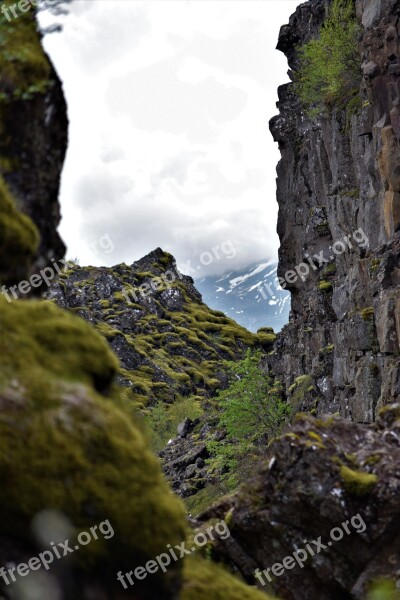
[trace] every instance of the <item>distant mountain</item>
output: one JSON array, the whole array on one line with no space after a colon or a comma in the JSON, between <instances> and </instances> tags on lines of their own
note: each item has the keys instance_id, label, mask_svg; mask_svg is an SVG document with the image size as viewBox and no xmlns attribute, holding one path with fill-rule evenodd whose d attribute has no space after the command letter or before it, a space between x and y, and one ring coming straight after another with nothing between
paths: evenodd
<instances>
[{"instance_id":1,"label":"distant mountain","mask_svg":"<svg viewBox=\"0 0 400 600\"><path fill-rule=\"evenodd\" d=\"M261 327L270 326L277 332L288 322L290 307L290 294L279 287L277 279L277 264L267 260L261 263L255 263L239 271L233 271L221 276L210 276L195 281L196 288L201 292L204 302L212 308L223 312L235 320L247 329L254 332Z\"/></svg>"}]
</instances>

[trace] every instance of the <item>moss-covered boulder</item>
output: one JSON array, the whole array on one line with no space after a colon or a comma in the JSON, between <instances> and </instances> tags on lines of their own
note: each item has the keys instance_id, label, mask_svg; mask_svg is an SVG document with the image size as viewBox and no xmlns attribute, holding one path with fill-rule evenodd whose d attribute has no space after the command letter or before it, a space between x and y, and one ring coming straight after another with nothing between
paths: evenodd
<instances>
[{"instance_id":1,"label":"moss-covered boulder","mask_svg":"<svg viewBox=\"0 0 400 600\"><path fill-rule=\"evenodd\" d=\"M192 558L185 561L184 574L184 583L180 598L182 600L270 600L271 596L266 595L255 588L250 587L231 575L223 568L215 564L210 561L199 558Z\"/></svg>"},{"instance_id":2,"label":"moss-covered boulder","mask_svg":"<svg viewBox=\"0 0 400 600\"><path fill-rule=\"evenodd\" d=\"M47 302L19 301L9 303L0 299L0 348L1 362L0 391L0 501L2 516L0 537L8 542L0 545L0 563L4 564L17 556L20 561L37 551L31 532L31 524L36 515L46 510L57 510L66 517L75 531L87 530L108 518L116 534L112 538L89 545L74 556L79 569L92 575L96 572L96 581L112 587L117 571L144 563L164 551L168 544L177 544L186 538L184 511L179 501L168 488L162 476L158 462L149 449L140 427L115 394L109 392L118 363L105 342L88 324ZM175 563L162 578L154 576L147 583L141 597L171 598L179 583L180 563Z\"/></svg>"},{"instance_id":3,"label":"moss-covered boulder","mask_svg":"<svg viewBox=\"0 0 400 600\"><path fill-rule=\"evenodd\" d=\"M272 588L277 595L289 600L348 598L363 600L368 597L368 589L373 581L382 577L397 580L400 566L397 549L400 543L400 533L398 528L400 483L398 473L400 458L400 405L391 405L380 412L376 424L368 426L348 421L336 416L317 419L305 414L297 417L292 428L271 443L265 463L260 466L252 481L245 485L233 496L221 500L198 517L199 525L207 527L211 519L228 519L231 537L225 541L220 540L214 554L235 565L247 580L256 583L255 570L265 571L301 550L304 560L303 569L299 563L282 570L277 568L275 573L269 572Z\"/></svg>"},{"instance_id":4,"label":"moss-covered boulder","mask_svg":"<svg viewBox=\"0 0 400 600\"><path fill-rule=\"evenodd\" d=\"M24 279L29 271L39 244L39 235L37 229L30 218L18 211L16 206L15 201L1 175L0 176L0 282L5 284L12 283L20 279Z\"/></svg>"}]
</instances>

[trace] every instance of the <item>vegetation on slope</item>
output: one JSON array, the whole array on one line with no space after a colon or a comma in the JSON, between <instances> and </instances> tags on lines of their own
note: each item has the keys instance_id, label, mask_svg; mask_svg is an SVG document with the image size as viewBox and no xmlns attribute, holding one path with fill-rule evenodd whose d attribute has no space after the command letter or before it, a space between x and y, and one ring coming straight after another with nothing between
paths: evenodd
<instances>
[{"instance_id":1,"label":"vegetation on slope","mask_svg":"<svg viewBox=\"0 0 400 600\"><path fill-rule=\"evenodd\" d=\"M44 93L50 84L49 78L51 69L50 64L42 48L37 30L34 11L23 12L18 10L18 18L7 19L4 13L0 13L0 67L1 71L0 86L0 102L6 102L12 99L29 100L37 93ZM12 5L17 6L13 0L4 0L3 6Z\"/></svg>"},{"instance_id":2,"label":"vegetation on slope","mask_svg":"<svg viewBox=\"0 0 400 600\"><path fill-rule=\"evenodd\" d=\"M355 6L353 0L333 0L328 17L322 25L319 37L298 48L301 66L296 78L296 86L297 92L307 110L312 116L335 106L344 107L358 95L361 76L361 63L358 48L358 41L360 30L355 14Z\"/></svg>"},{"instance_id":3,"label":"vegetation on slope","mask_svg":"<svg viewBox=\"0 0 400 600\"><path fill-rule=\"evenodd\" d=\"M282 391L277 383L260 370L261 352L253 353L249 350L243 360L238 363L231 362L227 364L230 382L229 387L218 394L216 401L219 427L227 433L222 440L208 442L207 446L213 457L210 461L211 468L220 472L228 487L232 489L245 479L246 473L250 473L255 464L264 457L270 439L280 433L289 415L290 407L282 398Z\"/></svg>"},{"instance_id":4,"label":"vegetation on slope","mask_svg":"<svg viewBox=\"0 0 400 600\"><path fill-rule=\"evenodd\" d=\"M226 378L222 366L225 360L241 360L248 348L273 346L274 334L252 334L219 311L212 310L203 303L190 278L179 276L175 270L173 256L157 250L151 257L152 263L147 256L134 266L121 265L111 268L82 268L74 264L52 288L49 297L91 322L108 341L119 357L121 362L119 382L124 386L126 399L139 408L153 407L162 403L177 403L184 398L204 401L213 396L224 384ZM166 271L167 266L176 273L175 281L167 285L162 283L146 297L140 294L141 286L149 284Z\"/></svg>"}]
</instances>

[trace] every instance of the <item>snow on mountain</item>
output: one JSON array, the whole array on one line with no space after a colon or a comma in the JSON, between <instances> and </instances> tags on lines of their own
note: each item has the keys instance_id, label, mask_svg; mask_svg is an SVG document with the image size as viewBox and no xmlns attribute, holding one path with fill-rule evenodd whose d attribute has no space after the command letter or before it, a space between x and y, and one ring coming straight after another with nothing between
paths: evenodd
<instances>
[{"instance_id":1,"label":"snow on mountain","mask_svg":"<svg viewBox=\"0 0 400 600\"><path fill-rule=\"evenodd\" d=\"M288 321L290 308L290 294L279 286L277 275L277 263L265 262L253 264L240 271L232 271L221 276L209 276L205 278L196 280L195 285L202 295L204 302L214 309L222 311L249 330L254 332L261 327L268 326L273 327L275 331L279 331Z\"/></svg>"}]
</instances>

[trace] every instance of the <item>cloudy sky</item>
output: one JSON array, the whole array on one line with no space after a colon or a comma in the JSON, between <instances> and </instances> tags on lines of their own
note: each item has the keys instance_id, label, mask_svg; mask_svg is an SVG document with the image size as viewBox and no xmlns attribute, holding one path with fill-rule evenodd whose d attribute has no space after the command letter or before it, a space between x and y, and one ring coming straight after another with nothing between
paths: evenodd
<instances>
[{"instance_id":1,"label":"cloudy sky","mask_svg":"<svg viewBox=\"0 0 400 600\"><path fill-rule=\"evenodd\" d=\"M174 254L179 265L198 263L203 252L219 256L207 268L207 274L217 274L277 256L275 170L279 155L268 130L268 121L276 112L277 86L287 81L287 64L283 55L275 49L280 26L286 23L299 2L290 0L75 0L64 22L63 33L46 36L45 45L64 83L70 118L70 144L63 175L61 198L63 218L60 232L68 246L68 258L79 258L80 264L111 265L121 262L131 263L158 246ZM229 253L214 251L218 246L230 249Z\"/></svg>"}]
</instances>

